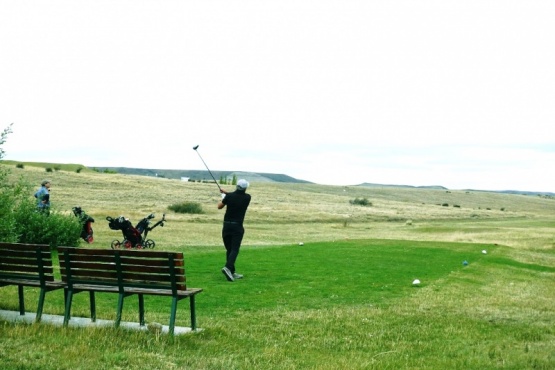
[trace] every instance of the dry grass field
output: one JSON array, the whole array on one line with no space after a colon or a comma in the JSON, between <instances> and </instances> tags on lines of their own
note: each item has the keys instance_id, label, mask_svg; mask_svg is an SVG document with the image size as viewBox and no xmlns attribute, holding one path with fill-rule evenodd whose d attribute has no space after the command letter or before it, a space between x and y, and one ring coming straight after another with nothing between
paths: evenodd
<instances>
[{"instance_id":1,"label":"dry grass field","mask_svg":"<svg viewBox=\"0 0 555 370\"><path fill-rule=\"evenodd\" d=\"M244 246L286 245L302 242L373 238L433 241L492 243L514 248L514 253L551 250L555 247L555 199L528 195L517 195L478 191L401 188L374 188L355 186L331 186L311 184L255 183L248 189L253 198L246 217ZM94 224L95 238L94 246L109 246L111 241L121 236L118 231L109 230L105 217L124 215L135 223L151 212L156 214L155 222L166 212L167 223L164 228L156 228L150 235L157 245L169 249L221 246L220 231L223 214L216 207L220 192L214 183L185 182L163 178L101 173L90 171L75 172L65 171L46 172L42 167L26 166L22 169L9 165L13 178L22 178L36 188L44 177L52 180L51 197L53 206L57 211L70 213L73 206L80 206L96 220ZM169 205L182 202L196 202L202 206L204 214L179 214L168 210ZM371 204L366 207L349 203L356 198L367 198Z\"/></svg>"},{"instance_id":2,"label":"dry grass field","mask_svg":"<svg viewBox=\"0 0 555 370\"><path fill-rule=\"evenodd\" d=\"M254 183L248 188L253 200L247 214L244 245L258 246L329 240L375 238L494 243L513 247L519 250L545 250L555 247L555 199L528 195L516 195L477 191L400 188L374 188L355 186L330 186L310 184ZM95 245L108 244L119 233L109 229L105 217L123 215L130 218L134 224L151 212L156 214L155 222L164 212L168 221L165 227L156 229L151 234L158 244L170 248L209 246L220 245L220 227L223 214L215 208L220 194L215 184L190 182L151 177L99 173L87 170L80 173L65 171L45 172L44 168L27 166L23 170L10 165L13 177L22 177L36 188L43 178L52 179L51 198L55 210L70 213L73 206L80 206L95 219ZM182 202L196 202L202 206L204 214L180 214L167 210L169 205ZM354 198L366 198L371 202L370 206L351 205Z\"/></svg>"}]
</instances>

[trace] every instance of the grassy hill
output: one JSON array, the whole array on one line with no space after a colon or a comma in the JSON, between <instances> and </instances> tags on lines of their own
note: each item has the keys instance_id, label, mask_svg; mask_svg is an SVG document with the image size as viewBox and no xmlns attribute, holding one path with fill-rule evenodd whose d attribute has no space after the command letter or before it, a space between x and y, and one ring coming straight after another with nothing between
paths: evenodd
<instances>
[{"instance_id":1,"label":"grassy hill","mask_svg":"<svg viewBox=\"0 0 555 370\"><path fill-rule=\"evenodd\" d=\"M214 181L208 171L198 170L178 170L156 169L126 168L128 167L99 167L94 169L102 172L109 171L125 174L146 176L161 177L171 179L180 179L184 177L188 178L192 181ZM245 172L241 171L211 171L218 182L222 176L228 179L232 179L235 175L238 179L243 178L250 182L275 182L298 183L310 183L307 181L301 180L282 174Z\"/></svg>"},{"instance_id":2,"label":"grassy hill","mask_svg":"<svg viewBox=\"0 0 555 370\"><path fill-rule=\"evenodd\" d=\"M90 171L144 176L165 178L170 179L180 179L184 177L188 178L192 181L205 181L212 182L213 180L209 172L204 170L190 170L158 169L133 168L123 167L88 167L78 164L63 164L40 162L24 162L9 160L2 160L0 163L10 166L36 167L44 169L49 168L53 170L74 171ZM307 181L294 178L285 174L263 173L258 173L239 171L212 171L212 173L218 181L222 176L231 179L235 176L238 178L244 178L251 182L273 182L296 183L311 183Z\"/></svg>"},{"instance_id":3,"label":"grassy hill","mask_svg":"<svg viewBox=\"0 0 555 370\"><path fill-rule=\"evenodd\" d=\"M538 228L532 237L525 239L515 225L524 224L529 228L539 219L555 217L555 199L537 196L474 191L453 191L441 189L398 187L328 186L308 183L252 182L249 191L254 197L249 212L250 231L245 238L245 243L255 245L289 243L308 241L375 237L480 242L491 242L519 246L535 243L538 238L547 238L541 244L550 245L550 229ZM96 172L88 169L77 173L70 167L50 172L39 166L26 166L22 169L12 165L6 165L15 177L22 177L35 187L44 178L50 178L53 184L51 197L54 207L68 213L73 206L80 206L99 221L95 225L100 243L107 243L114 234L103 221L108 216L126 215L136 222L150 212L158 214L168 213L168 226L174 223L171 245L216 245L220 243L218 231L222 215L215 207L220 192L213 183L189 182L159 177ZM176 214L168 211L168 206L181 202L198 202L206 212L201 215ZM356 198L368 200L371 205L364 207L351 204ZM433 228L442 229L441 233L424 231ZM450 223L448 228L444 227L445 221Z\"/></svg>"},{"instance_id":4,"label":"grassy hill","mask_svg":"<svg viewBox=\"0 0 555 370\"><path fill-rule=\"evenodd\" d=\"M10 160L4 160L0 162L9 166L37 167L43 169L49 168L53 170L96 172L114 173L174 179L188 178L190 181L213 182L213 179L208 171L200 170L151 169L120 167L88 167L78 164L61 164L41 162L22 162ZM285 174L265 173L258 173L239 171L211 171L218 182L222 176L230 180L235 176L238 178L244 178L250 182L256 182L260 183L265 182L289 183L312 184L308 181L294 178ZM441 185L419 186L414 186L399 184L383 184L369 183L365 182L355 186L373 188L397 188L449 190ZM492 191L498 193L528 195L533 196L537 195L551 198L555 197L555 193L549 192L541 192L517 190L504 190L500 191ZM463 189L471 192L479 192L484 190L472 189Z\"/></svg>"}]
</instances>

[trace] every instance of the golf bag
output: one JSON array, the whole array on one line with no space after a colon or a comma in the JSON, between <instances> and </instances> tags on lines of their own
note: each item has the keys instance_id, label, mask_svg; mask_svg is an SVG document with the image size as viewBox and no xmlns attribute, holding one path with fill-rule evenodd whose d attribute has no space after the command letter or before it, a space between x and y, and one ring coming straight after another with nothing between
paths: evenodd
<instances>
[{"instance_id":1,"label":"golf bag","mask_svg":"<svg viewBox=\"0 0 555 370\"><path fill-rule=\"evenodd\" d=\"M162 219L157 222L152 226L150 226L151 220L155 217L152 213L140 220L134 228L129 219L122 216L116 218L106 217L106 219L109 223L110 230L121 230L123 235L123 241L115 240L111 242L111 248L114 249L127 248L125 249L135 248L140 249L149 248L151 249L155 247L155 241L147 238L149 232L157 226L164 226L165 220L165 214L163 214Z\"/></svg>"},{"instance_id":2,"label":"golf bag","mask_svg":"<svg viewBox=\"0 0 555 370\"><path fill-rule=\"evenodd\" d=\"M90 244L93 242L93 233L92 224L94 220L91 216L87 215L80 207L73 207L72 209L73 213L80 221L82 225L82 228L80 236L84 241Z\"/></svg>"}]
</instances>

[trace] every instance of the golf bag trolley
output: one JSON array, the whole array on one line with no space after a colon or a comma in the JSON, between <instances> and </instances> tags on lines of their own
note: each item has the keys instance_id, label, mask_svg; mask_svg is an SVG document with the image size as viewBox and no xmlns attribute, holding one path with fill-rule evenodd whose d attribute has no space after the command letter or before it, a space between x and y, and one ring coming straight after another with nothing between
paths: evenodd
<instances>
[{"instance_id":1,"label":"golf bag trolley","mask_svg":"<svg viewBox=\"0 0 555 370\"><path fill-rule=\"evenodd\" d=\"M123 237L123 241L113 240L111 244L111 249L118 249L122 248L129 249L133 248L140 249L151 249L155 247L155 241L147 238L149 232L158 226L164 226L165 221L165 214L163 214L162 219L158 221L152 226L150 226L152 218L156 217L152 213L140 220L134 228L129 219L122 216L116 218L108 217L106 219L109 223L109 228L113 230L121 230Z\"/></svg>"},{"instance_id":2,"label":"golf bag trolley","mask_svg":"<svg viewBox=\"0 0 555 370\"><path fill-rule=\"evenodd\" d=\"M77 206L72 208L73 214L78 218L82 225L82 228L80 236L84 241L90 244L93 242L93 234L92 223L94 223L94 219L90 216L85 213L80 207Z\"/></svg>"}]
</instances>

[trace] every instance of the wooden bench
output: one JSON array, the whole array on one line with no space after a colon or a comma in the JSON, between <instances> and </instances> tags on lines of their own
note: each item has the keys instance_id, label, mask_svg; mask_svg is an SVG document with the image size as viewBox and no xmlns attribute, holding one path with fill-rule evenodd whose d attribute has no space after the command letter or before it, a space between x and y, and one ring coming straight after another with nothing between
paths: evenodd
<instances>
[{"instance_id":1,"label":"wooden bench","mask_svg":"<svg viewBox=\"0 0 555 370\"><path fill-rule=\"evenodd\" d=\"M64 288L65 285L60 281L56 281L53 271L51 248L47 245L31 244L9 243L0 243L0 286L9 286L18 285L19 309L21 315L25 315L24 287L34 287L40 289L38 305L36 315L36 322L40 322L42 315L46 292Z\"/></svg>"},{"instance_id":2,"label":"wooden bench","mask_svg":"<svg viewBox=\"0 0 555 370\"><path fill-rule=\"evenodd\" d=\"M67 284L66 289L66 304L64 316L64 325L67 326L70 319L73 295L82 292L89 292L91 317L92 322L96 320L95 292L114 293L119 295L118 299L115 324L116 328L120 325L124 300L126 296L137 295L139 303L139 322L141 326L145 326L144 311L144 295L168 296L172 298L169 328L169 334L174 335L177 304L182 299L189 298L191 319L191 329L196 331L195 295L201 292L201 288L187 288L183 253L171 252L136 250L123 250L58 247L58 254L62 281Z\"/></svg>"}]
</instances>

